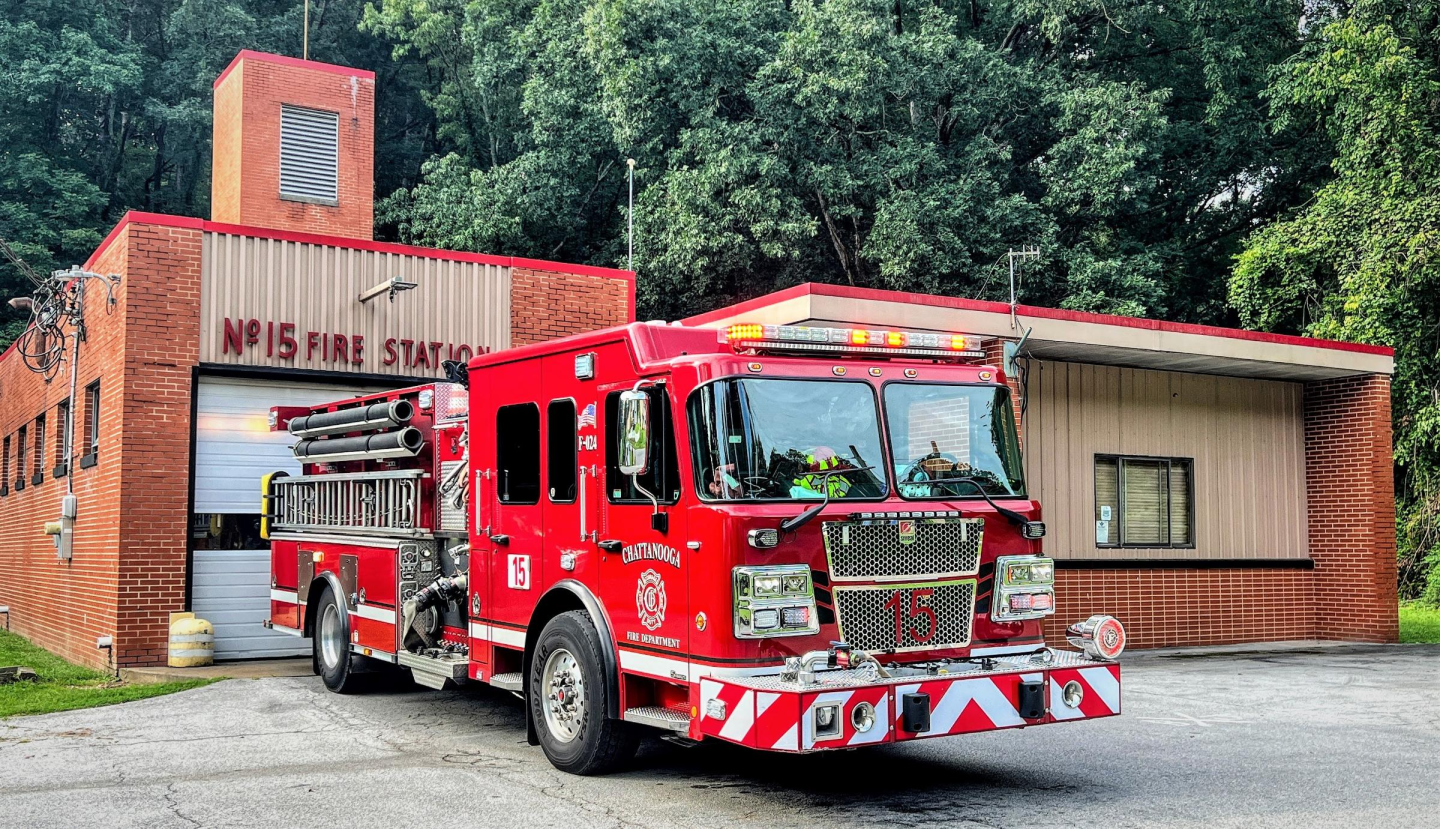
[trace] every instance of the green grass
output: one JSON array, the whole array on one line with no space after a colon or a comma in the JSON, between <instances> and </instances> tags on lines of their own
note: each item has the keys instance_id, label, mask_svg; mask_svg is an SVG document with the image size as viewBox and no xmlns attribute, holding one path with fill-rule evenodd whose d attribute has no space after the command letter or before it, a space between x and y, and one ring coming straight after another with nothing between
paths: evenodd
<instances>
[{"instance_id":1,"label":"green grass","mask_svg":"<svg viewBox=\"0 0 1440 829\"><path fill-rule=\"evenodd\" d=\"M32 644L22 637L7 631L0 631L0 666L24 665L31 668L40 676L37 682L18 682L0 686L0 717L47 713L114 704L162 695L205 685L214 680L199 680L154 684L124 684L108 674L72 664Z\"/></svg>"},{"instance_id":2,"label":"green grass","mask_svg":"<svg viewBox=\"0 0 1440 829\"><path fill-rule=\"evenodd\" d=\"M1404 643L1423 643L1440 644L1440 608L1426 607L1413 602L1400 605L1399 613L1400 641Z\"/></svg>"}]
</instances>

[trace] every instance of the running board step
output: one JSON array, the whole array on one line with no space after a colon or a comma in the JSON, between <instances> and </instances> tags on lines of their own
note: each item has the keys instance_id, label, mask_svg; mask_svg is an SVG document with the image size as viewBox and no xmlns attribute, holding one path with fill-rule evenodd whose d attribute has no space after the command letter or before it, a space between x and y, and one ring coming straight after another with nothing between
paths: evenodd
<instances>
[{"instance_id":1,"label":"running board step","mask_svg":"<svg viewBox=\"0 0 1440 829\"><path fill-rule=\"evenodd\" d=\"M443 689L447 681L457 684L463 684L468 677L468 656L464 654L449 654L444 656L434 657L406 652L397 653L397 664L410 668L415 681L422 686L438 690Z\"/></svg>"},{"instance_id":2,"label":"running board step","mask_svg":"<svg viewBox=\"0 0 1440 829\"><path fill-rule=\"evenodd\" d=\"M500 689L516 693L520 693L523 686L522 674L518 672L494 674L490 680L490 685Z\"/></svg>"},{"instance_id":3,"label":"running board step","mask_svg":"<svg viewBox=\"0 0 1440 829\"><path fill-rule=\"evenodd\" d=\"M691 721L689 716L684 712L656 706L649 706L629 709L623 712L622 719L625 721L677 732L688 733Z\"/></svg>"}]
</instances>

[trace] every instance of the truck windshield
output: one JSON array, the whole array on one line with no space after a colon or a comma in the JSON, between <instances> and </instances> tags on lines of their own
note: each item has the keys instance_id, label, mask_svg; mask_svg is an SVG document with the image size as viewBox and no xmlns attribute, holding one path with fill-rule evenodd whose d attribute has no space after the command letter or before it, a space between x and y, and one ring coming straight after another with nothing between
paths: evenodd
<instances>
[{"instance_id":1,"label":"truck windshield","mask_svg":"<svg viewBox=\"0 0 1440 829\"><path fill-rule=\"evenodd\" d=\"M721 380L697 391L688 403L696 463L697 489L703 498L727 500L819 500L828 493L831 499L883 498L887 489L875 394L869 383L857 382L762 379Z\"/></svg>"},{"instance_id":2,"label":"truck windshield","mask_svg":"<svg viewBox=\"0 0 1440 829\"><path fill-rule=\"evenodd\" d=\"M1023 496L1025 492L1013 411L1007 389L990 386L890 383L884 389L884 401L897 488L904 498L979 498L975 485L955 479L973 479L992 497Z\"/></svg>"}]
</instances>

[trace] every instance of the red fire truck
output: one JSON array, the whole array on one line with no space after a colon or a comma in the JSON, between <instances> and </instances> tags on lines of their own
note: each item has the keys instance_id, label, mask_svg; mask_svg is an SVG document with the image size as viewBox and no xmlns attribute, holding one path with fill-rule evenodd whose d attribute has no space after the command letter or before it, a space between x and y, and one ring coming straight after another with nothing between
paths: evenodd
<instances>
[{"instance_id":1,"label":"red fire truck","mask_svg":"<svg viewBox=\"0 0 1440 829\"><path fill-rule=\"evenodd\" d=\"M303 475L268 475L262 485L273 566L270 627L314 640L314 669L334 692L352 691L357 673L392 665L427 687L483 681L524 699L529 737L558 768L583 775L624 763L647 725L674 739L718 739L768 751L808 752L1110 716L1120 713L1121 623L1096 615L1068 629L1077 651L1047 648L1041 621L1054 612L1053 562L1043 555L1040 505L1026 496L1010 391L975 337L914 331L746 324L719 331L653 323L635 324L480 356L439 382L309 408L272 410L272 427L293 435Z\"/></svg>"}]
</instances>

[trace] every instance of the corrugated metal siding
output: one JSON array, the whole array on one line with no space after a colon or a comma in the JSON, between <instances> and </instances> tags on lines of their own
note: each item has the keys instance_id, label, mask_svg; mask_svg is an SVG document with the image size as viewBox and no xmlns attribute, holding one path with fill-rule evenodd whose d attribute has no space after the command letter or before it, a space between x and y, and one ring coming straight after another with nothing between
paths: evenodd
<instances>
[{"instance_id":1,"label":"corrugated metal siding","mask_svg":"<svg viewBox=\"0 0 1440 829\"><path fill-rule=\"evenodd\" d=\"M202 250L201 363L208 363L402 375L439 374L438 369L383 363L387 338L469 345L475 353L508 347L510 340L510 268L506 267L211 232L205 232ZM225 319L261 320L263 339L265 322L294 322L300 353L288 360L266 352L263 341L239 354L222 349ZM304 359L306 331L363 335L365 344L362 364ZM361 292L397 275L420 286L400 294L393 303L383 296L361 305L356 298Z\"/></svg>"},{"instance_id":2,"label":"corrugated metal siding","mask_svg":"<svg viewBox=\"0 0 1440 829\"><path fill-rule=\"evenodd\" d=\"M1049 530L1045 549L1058 558L1144 559L1162 557L1213 559L1270 558L1307 558L1302 384L1047 361L1031 361L1024 438L1027 478L1032 496L1041 501ZM1095 454L1141 455L1194 458L1195 549L1144 548L1106 549L1094 544Z\"/></svg>"},{"instance_id":3,"label":"corrugated metal siding","mask_svg":"<svg viewBox=\"0 0 1440 829\"><path fill-rule=\"evenodd\" d=\"M192 609L198 617L208 620L215 626L215 659L271 658L309 654L311 648L309 640L266 629L261 622L270 615L270 554L268 550L198 550L193 553Z\"/></svg>"}]
</instances>

